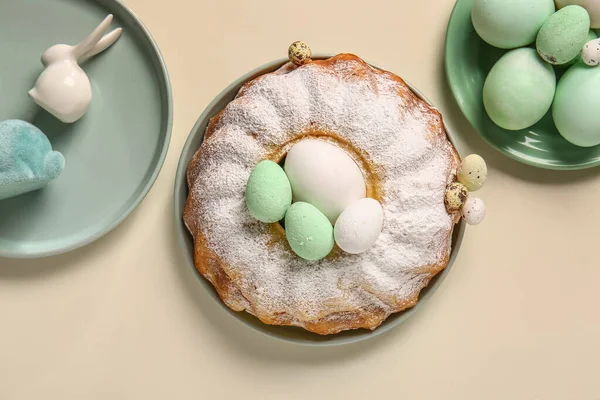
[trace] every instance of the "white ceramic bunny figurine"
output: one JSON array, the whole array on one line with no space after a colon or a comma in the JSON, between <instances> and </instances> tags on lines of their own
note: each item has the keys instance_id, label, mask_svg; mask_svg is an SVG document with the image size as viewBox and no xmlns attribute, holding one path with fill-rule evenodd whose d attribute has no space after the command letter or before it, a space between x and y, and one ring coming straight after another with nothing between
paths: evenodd
<instances>
[{"instance_id":1,"label":"white ceramic bunny figurine","mask_svg":"<svg viewBox=\"0 0 600 400\"><path fill-rule=\"evenodd\" d=\"M87 111L92 97L92 88L88 77L79 65L93 56L105 50L115 42L121 34L123 28L118 28L104 35L110 26L113 16L109 14L88 37L75 46L60 44L52 46L42 54L41 61L46 68L39 77L33 89L29 90L29 94L36 103L63 122L68 123L74 122L81 118Z\"/></svg>"}]
</instances>

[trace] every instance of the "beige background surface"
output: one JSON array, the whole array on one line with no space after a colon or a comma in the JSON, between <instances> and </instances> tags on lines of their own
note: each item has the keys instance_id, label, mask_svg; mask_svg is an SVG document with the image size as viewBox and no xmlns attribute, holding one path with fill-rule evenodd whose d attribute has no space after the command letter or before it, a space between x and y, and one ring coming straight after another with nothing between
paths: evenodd
<instances>
[{"instance_id":1,"label":"beige background surface","mask_svg":"<svg viewBox=\"0 0 600 400\"><path fill-rule=\"evenodd\" d=\"M127 4L143 19L161 47L172 79L175 117L171 148L159 179L141 206L117 230L88 247L65 255L34 261L0 260L0 399L197 399L201 398L320 399L390 398L401 399L600 399L600 266L598 226L600 222L600 169L582 172L555 172L539 170L512 162L483 143L462 117L449 94L442 67L445 26L454 0L332 1L257 1L127 0ZM461 150L479 152L489 161L489 182L482 192L490 214L481 226L468 229L458 260L445 282L421 312L404 325L377 339L341 348L324 349L297 347L265 337L236 323L206 295L190 269L184 264L175 240L172 212L172 188L178 155L193 124L209 101L232 80L262 63L284 56L288 45L301 37L317 52L353 52L406 78L427 94L444 113L447 123L462 137Z\"/></svg>"}]
</instances>

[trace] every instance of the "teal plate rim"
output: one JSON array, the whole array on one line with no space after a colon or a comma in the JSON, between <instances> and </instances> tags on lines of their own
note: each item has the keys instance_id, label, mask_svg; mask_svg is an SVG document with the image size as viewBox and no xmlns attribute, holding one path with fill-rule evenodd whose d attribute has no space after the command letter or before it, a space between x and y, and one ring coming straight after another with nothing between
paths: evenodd
<instances>
[{"instance_id":1,"label":"teal plate rim","mask_svg":"<svg viewBox=\"0 0 600 400\"><path fill-rule=\"evenodd\" d=\"M193 243L192 238L183 221L183 213L188 194L188 189L186 175L187 167L191 159L203 141L205 129L210 119L220 111L233 99L244 83L257 77L275 70L287 62L287 58L283 58L265 64L247 73L230 84L208 104L193 127L183 147L178 163L174 186L174 217L179 245L187 264L194 272L200 283L207 293L218 305L223 310L241 324L273 338L290 343L309 346L338 346L355 343L376 337L396 327L416 313L441 284L449 272L457 257L467 224L462 219L455 227L452 238L451 253L447 267L435 276L427 287L422 290L419 296L419 300L415 306L402 312L390 315L375 331L364 330L346 331L335 335L321 336L296 327L266 325L255 317L245 312L236 312L230 309L222 302L211 283L206 280L196 269L193 258ZM432 104L424 95L409 83L405 81L411 90L428 104ZM447 136L459 152L455 137L445 124ZM334 56L331 54L314 54L313 59L324 59ZM377 68L375 64L369 64Z\"/></svg>"},{"instance_id":2,"label":"teal plate rim","mask_svg":"<svg viewBox=\"0 0 600 400\"><path fill-rule=\"evenodd\" d=\"M93 234L82 239L73 242L67 245L33 253L29 252L18 252L0 249L0 257L19 259L29 259L42 258L62 254L85 246L99 239L109 233L124 221L140 204L144 199L154 184L164 164L171 140L173 121L173 106L172 89L168 72L164 59L156 42L148 29L137 15L119 0L93 0L109 10L114 14L119 15L126 14L134 23L138 25L153 50L153 56L160 67L161 79L164 83L166 110L165 138L159 155L151 174L149 174L147 182L135 200L131 202L130 206L123 211L122 214L104 227Z\"/></svg>"},{"instance_id":3,"label":"teal plate rim","mask_svg":"<svg viewBox=\"0 0 600 400\"><path fill-rule=\"evenodd\" d=\"M596 167L600 165L600 156L592 160L579 162L557 163L552 160L545 162L538 158L534 157L529 157L513 149L503 147L490 138L489 136L481 132L477 122L468 110L468 106L464 104L460 101L461 93L458 88L460 84L451 72L462 66L458 65L452 65L451 60L455 59L450 55L452 46L450 45L452 28L460 22L459 14L469 1L471 4L474 0L456 0L449 18L445 34L444 51L444 65L446 78L451 92L462 114L478 135L485 142L500 153L518 162L534 167L550 170L559 170L570 171L588 169ZM594 148L578 148L583 152ZM574 146L564 140L566 146ZM548 119L548 115L546 115L541 122Z\"/></svg>"}]
</instances>

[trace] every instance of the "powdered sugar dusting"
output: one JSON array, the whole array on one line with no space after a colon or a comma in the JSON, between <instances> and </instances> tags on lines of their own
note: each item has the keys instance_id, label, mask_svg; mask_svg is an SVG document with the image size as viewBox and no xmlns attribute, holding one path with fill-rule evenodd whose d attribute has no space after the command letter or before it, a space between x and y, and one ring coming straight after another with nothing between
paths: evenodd
<instances>
[{"instance_id":1,"label":"powdered sugar dusting","mask_svg":"<svg viewBox=\"0 0 600 400\"><path fill-rule=\"evenodd\" d=\"M199 149L201 160L189 171L194 224L201 228L209 248L228 265L227 274L234 276L239 289L254 307L250 312L261 315L276 315L284 313L297 317L298 321L322 318L331 313L342 313L355 307L384 309L389 315L399 304L417 294L431 277L429 266L444 263L450 251L449 240L455 218L447 213L443 202L445 186L454 173L451 146L446 138L432 134L431 127L440 117L411 95L399 96L397 92L408 93L408 88L388 75L372 68L366 76L356 76L356 60L335 61L328 69L312 64L293 70L287 64L283 72L265 75L240 91L238 97L227 106L214 132ZM253 219L246 210L244 197L246 182L254 166L267 157L271 150L283 145L309 128L335 133L363 151L383 179L384 228L378 240L370 250L360 255L343 254L340 258L309 262L295 256L282 241L273 243L272 228Z\"/></svg>"}]
</instances>

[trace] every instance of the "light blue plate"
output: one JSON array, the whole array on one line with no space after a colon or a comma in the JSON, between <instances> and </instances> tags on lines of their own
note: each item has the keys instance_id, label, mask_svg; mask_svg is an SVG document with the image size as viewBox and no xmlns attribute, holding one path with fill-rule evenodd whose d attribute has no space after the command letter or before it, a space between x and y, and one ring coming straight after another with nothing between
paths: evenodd
<instances>
[{"instance_id":1,"label":"light blue plate","mask_svg":"<svg viewBox=\"0 0 600 400\"><path fill-rule=\"evenodd\" d=\"M206 279L197 272L193 261L194 249L193 239L184 224L182 217L188 193L186 174L187 167L193 156L204 140L204 133L210 119L223 109L228 103L232 101L243 84L261 75L274 71L285 63L288 59L280 59L264 65L239 78L225 89L209 104L193 127L182 151L177 170L174 192L174 215L179 240L189 267L195 271L202 286L223 310L247 326L272 337L297 344L321 346L337 346L356 342L372 338L389 330L399 325L420 309L423 304L435 291L449 272L456 258L464 234L465 226L464 219L459 222L453 232L451 252L448 266L435 277L431 281L429 285L421 291L418 302L416 306L403 312L391 315L380 327L373 331L363 330L347 331L336 335L320 336L299 328L293 327L272 326L261 323L258 319L245 312L235 312L225 306L212 286ZM407 82L408 86L421 98L430 104L429 100ZM456 146L453 134L446 126L447 135ZM320 59L327 58L333 55L314 55L312 59Z\"/></svg>"},{"instance_id":2,"label":"light blue plate","mask_svg":"<svg viewBox=\"0 0 600 400\"><path fill-rule=\"evenodd\" d=\"M54 149L64 153L67 167L61 176L44 189L0 202L0 257L41 257L65 252L92 242L116 227L144 198L158 175L167 152L172 127L172 105L170 84L165 66L158 49L146 29L132 12L116 0L0 0L0 119L21 119L31 122L47 134ZM63 124L33 103L27 94L42 70L40 56L45 49L57 43L75 44L90 33L106 15L114 14L113 27L123 26L123 35L112 47L84 65L93 87L93 99L88 113L75 124Z\"/></svg>"}]
</instances>

